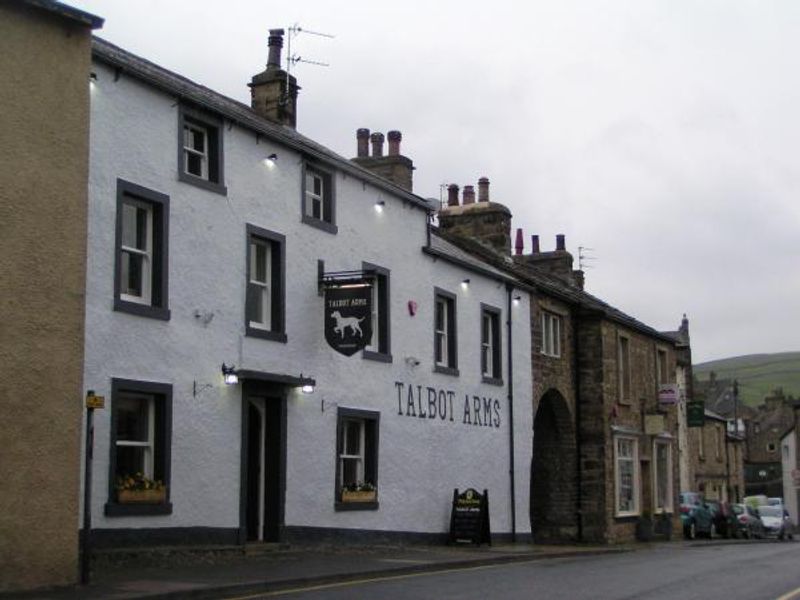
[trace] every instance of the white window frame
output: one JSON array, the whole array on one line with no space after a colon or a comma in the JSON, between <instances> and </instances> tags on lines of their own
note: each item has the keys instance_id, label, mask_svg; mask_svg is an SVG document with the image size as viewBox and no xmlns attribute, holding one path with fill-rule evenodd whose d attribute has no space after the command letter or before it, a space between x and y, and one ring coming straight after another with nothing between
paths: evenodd
<instances>
[{"instance_id":1,"label":"white window frame","mask_svg":"<svg viewBox=\"0 0 800 600\"><path fill-rule=\"evenodd\" d=\"M494 377L495 367L494 363L495 349L494 345L496 337L495 324L496 320L491 312L484 310L482 313L481 336L481 354L482 376L491 378Z\"/></svg>"},{"instance_id":2,"label":"white window frame","mask_svg":"<svg viewBox=\"0 0 800 600\"><path fill-rule=\"evenodd\" d=\"M208 127L184 119L183 153L184 159L184 172L188 175L198 177L204 180L209 180L209 132ZM201 174L193 173L189 170L189 159L190 155L196 156L200 157ZM203 137L203 147L202 151L196 150L191 142L193 133L200 133Z\"/></svg>"},{"instance_id":3,"label":"white window frame","mask_svg":"<svg viewBox=\"0 0 800 600\"><path fill-rule=\"evenodd\" d=\"M614 443L614 467L615 489L615 513L616 517L636 516L640 514L640 488L641 490L638 444L638 437L625 435L617 435L613 437ZM632 495L633 507L628 509L621 509L622 471L620 466L623 461L631 463L632 473ZM620 451L620 442L629 442L632 446L631 456L621 456Z\"/></svg>"},{"instance_id":4,"label":"white window frame","mask_svg":"<svg viewBox=\"0 0 800 600\"><path fill-rule=\"evenodd\" d=\"M268 240L262 239L251 235L250 242L250 271L249 284L254 286L260 289L261 297L261 321L249 320L249 327L269 331L272 329L272 291L271 287L272 277L272 243ZM263 251L265 263L265 279L261 280L257 279L257 273L258 255L259 251Z\"/></svg>"},{"instance_id":5,"label":"white window frame","mask_svg":"<svg viewBox=\"0 0 800 600\"><path fill-rule=\"evenodd\" d=\"M122 202L122 228L123 234L120 240L120 247L122 255L120 265L120 299L140 304L150 305L152 301L153 255L153 205L127 196ZM147 216L146 221L145 248L138 248L124 245L124 239L126 206L130 206L137 210L145 210ZM122 287L126 287L126 255L142 256L141 281L142 288L141 295L135 295L122 291ZM138 226L138 221L135 217L134 227Z\"/></svg>"},{"instance_id":6,"label":"white window frame","mask_svg":"<svg viewBox=\"0 0 800 600\"><path fill-rule=\"evenodd\" d=\"M338 454L339 466L339 486L341 490L347 485L344 480L345 478L345 461L356 461L356 482L364 483L365 455L365 449L366 443L365 434L366 428L364 419L350 417L342 418L341 447ZM357 424L359 429L358 434L358 454L346 454L345 451L348 447L348 441L349 429L348 424Z\"/></svg>"},{"instance_id":7,"label":"white window frame","mask_svg":"<svg viewBox=\"0 0 800 600\"><path fill-rule=\"evenodd\" d=\"M653 481L652 485L653 493L653 514L674 513L673 486L673 480L672 445L669 440L655 438L653 442ZM666 494L665 492L666 503L664 506L659 505L660 488L659 484L658 459L658 452L659 448L666 448L667 453L666 468Z\"/></svg>"},{"instance_id":8,"label":"white window frame","mask_svg":"<svg viewBox=\"0 0 800 600\"><path fill-rule=\"evenodd\" d=\"M436 365L443 367L449 367L449 342L448 338L449 332L448 330L450 303L447 298L437 295L436 300L434 320L434 329L436 340ZM438 321L440 306L442 318L440 329Z\"/></svg>"},{"instance_id":9,"label":"white window frame","mask_svg":"<svg viewBox=\"0 0 800 600\"><path fill-rule=\"evenodd\" d=\"M134 400L138 402L147 402L147 407L146 412L148 421L147 426L147 439L142 441L126 440L116 440L116 448L129 447L145 448L144 456L142 468L142 474L151 480L154 476L155 446L155 399L152 395L133 393L126 393L121 397L125 400ZM131 473L128 475L133 475L136 473Z\"/></svg>"},{"instance_id":10,"label":"white window frame","mask_svg":"<svg viewBox=\"0 0 800 600\"><path fill-rule=\"evenodd\" d=\"M325 204L324 199L326 191L326 182L325 178L322 174L308 168L305 174L306 178L305 187L305 213L307 217L326 222L331 222L331 215L325 215ZM314 192L315 187L314 182L319 181L320 194ZM318 214L315 214L314 207L318 207Z\"/></svg>"},{"instance_id":11,"label":"white window frame","mask_svg":"<svg viewBox=\"0 0 800 600\"><path fill-rule=\"evenodd\" d=\"M542 342L541 353L547 356L557 358L561 357L561 316L547 311L542 311Z\"/></svg>"}]
</instances>

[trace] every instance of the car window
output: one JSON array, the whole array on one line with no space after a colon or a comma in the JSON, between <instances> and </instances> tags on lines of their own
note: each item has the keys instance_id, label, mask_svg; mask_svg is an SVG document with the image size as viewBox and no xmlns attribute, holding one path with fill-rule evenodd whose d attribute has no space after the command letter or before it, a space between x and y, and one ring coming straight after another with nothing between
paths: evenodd
<instances>
[{"instance_id":1,"label":"car window","mask_svg":"<svg viewBox=\"0 0 800 600\"><path fill-rule=\"evenodd\" d=\"M780 508L775 506L763 506L759 508L759 512L761 516L774 517L779 518L782 516L782 512Z\"/></svg>"},{"instance_id":2,"label":"car window","mask_svg":"<svg viewBox=\"0 0 800 600\"><path fill-rule=\"evenodd\" d=\"M743 510L742 506L738 505L733 505L732 508L734 513L738 515L743 514L744 510Z\"/></svg>"}]
</instances>

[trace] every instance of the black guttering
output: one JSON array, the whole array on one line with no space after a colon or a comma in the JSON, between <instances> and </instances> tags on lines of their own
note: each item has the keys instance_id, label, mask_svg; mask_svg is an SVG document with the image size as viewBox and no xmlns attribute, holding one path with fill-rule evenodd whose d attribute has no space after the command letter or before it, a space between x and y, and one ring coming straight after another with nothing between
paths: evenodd
<instances>
[{"instance_id":1,"label":"black guttering","mask_svg":"<svg viewBox=\"0 0 800 600\"><path fill-rule=\"evenodd\" d=\"M516 542L516 510L515 487L515 455L514 432L513 389L513 368L512 321L512 305L513 301L512 297L514 286L512 283L506 283L507 301L507 348L508 382L507 386L508 394L509 418L509 440L510 454L509 465L510 487L511 521L511 543Z\"/></svg>"},{"instance_id":2,"label":"black guttering","mask_svg":"<svg viewBox=\"0 0 800 600\"><path fill-rule=\"evenodd\" d=\"M510 284L523 291L529 292L535 289L531 286L527 286L522 282L510 276L505 276L495 272L487 268L482 268L479 266L460 259L445 252L428 246L422 246L422 252L431 256L461 267L474 273L479 274L499 282Z\"/></svg>"},{"instance_id":3,"label":"black guttering","mask_svg":"<svg viewBox=\"0 0 800 600\"><path fill-rule=\"evenodd\" d=\"M78 24L90 27L92 29L98 29L102 27L104 23L104 19L89 13L61 3L51 0L24 0L26 5L46 11L58 16L75 22Z\"/></svg>"},{"instance_id":4,"label":"black guttering","mask_svg":"<svg viewBox=\"0 0 800 600\"><path fill-rule=\"evenodd\" d=\"M295 131L272 123L260 117L247 105L227 97L133 54L94 35L92 47L93 57L124 73L141 80L153 87L203 108L221 115L230 121L270 140L288 147L310 158L332 166L361 180L384 190L420 209L428 211L429 206L424 199L378 176Z\"/></svg>"}]
</instances>

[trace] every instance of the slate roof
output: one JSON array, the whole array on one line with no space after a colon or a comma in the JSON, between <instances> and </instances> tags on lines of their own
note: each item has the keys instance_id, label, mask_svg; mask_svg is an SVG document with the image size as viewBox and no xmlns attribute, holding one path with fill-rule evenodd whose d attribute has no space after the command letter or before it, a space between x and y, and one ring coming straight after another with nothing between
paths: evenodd
<instances>
[{"instance_id":1,"label":"slate roof","mask_svg":"<svg viewBox=\"0 0 800 600\"><path fill-rule=\"evenodd\" d=\"M94 35L92 49L94 58L120 70L122 74L137 78L154 87L185 101L222 116L235 123L277 143L287 146L309 157L323 162L386 191L424 210L430 210L429 204L422 198L367 170L289 127L274 123L258 115L250 106L234 100L127 51Z\"/></svg>"}]
</instances>

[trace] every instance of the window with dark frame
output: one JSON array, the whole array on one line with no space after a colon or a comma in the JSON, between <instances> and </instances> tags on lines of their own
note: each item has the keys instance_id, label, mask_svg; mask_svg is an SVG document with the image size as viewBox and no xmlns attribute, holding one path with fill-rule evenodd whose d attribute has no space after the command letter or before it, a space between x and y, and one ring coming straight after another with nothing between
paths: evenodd
<instances>
[{"instance_id":1,"label":"window with dark frame","mask_svg":"<svg viewBox=\"0 0 800 600\"><path fill-rule=\"evenodd\" d=\"M452 375L458 375L456 312L456 295L437 288L435 293L434 328L434 371Z\"/></svg>"},{"instance_id":2,"label":"window with dark frame","mask_svg":"<svg viewBox=\"0 0 800 600\"><path fill-rule=\"evenodd\" d=\"M502 384L501 336L500 319L501 313L499 309L481 304L481 373L484 383Z\"/></svg>"},{"instance_id":3,"label":"window with dark frame","mask_svg":"<svg viewBox=\"0 0 800 600\"><path fill-rule=\"evenodd\" d=\"M619 403L629 403L631 400L631 380L629 339L620 335L618 338L618 373Z\"/></svg>"},{"instance_id":4,"label":"window with dark frame","mask_svg":"<svg viewBox=\"0 0 800 600\"><path fill-rule=\"evenodd\" d=\"M370 277L372 284L372 337L370 342L365 348L362 354L363 358L383 362L392 362L391 349L390 281L390 270L370 263L364 262L361 268L366 272L373 273Z\"/></svg>"},{"instance_id":5,"label":"window with dark frame","mask_svg":"<svg viewBox=\"0 0 800 600\"><path fill-rule=\"evenodd\" d=\"M105 511L106 516L169 514L173 511L170 502L170 490L172 415L172 385L113 378L112 382L109 478L109 493ZM157 482L156 487L163 489L162 499L144 502L126 503L121 501L120 489L138 489L145 486L152 486Z\"/></svg>"},{"instance_id":6,"label":"window with dark frame","mask_svg":"<svg viewBox=\"0 0 800 600\"><path fill-rule=\"evenodd\" d=\"M303 183L302 214L302 222L331 233L337 233L335 203L335 193L332 173L307 163L304 170Z\"/></svg>"},{"instance_id":7,"label":"window with dark frame","mask_svg":"<svg viewBox=\"0 0 800 600\"><path fill-rule=\"evenodd\" d=\"M335 494L337 510L377 509L379 425L380 412L340 407L337 413L336 470L336 485ZM374 490L373 499L365 501L347 502L343 501L343 491L358 491L366 488Z\"/></svg>"},{"instance_id":8,"label":"window with dark frame","mask_svg":"<svg viewBox=\"0 0 800 600\"><path fill-rule=\"evenodd\" d=\"M164 320L171 318L168 303L168 245L169 197L163 194L123 180L117 179L117 200L114 293L114 310Z\"/></svg>"},{"instance_id":9,"label":"window with dark frame","mask_svg":"<svg viewBox=\"0 0 800 600\"><path fill-rule=\"evenodd\" d=\"M179 110L179 167L178 171L180 180L223 195L227 193L224 181L224 164L222 119L186 106L181 106Z\"/></svg>"},{"instance_id":10,"label":"window with dark frame","mask_svg":"<svg viewBox=\"0 0 800 600\"><path fill-rule=\"evenodd\" d=\"M253 225L248 224L246 228L247 236L247 265L246 274L245 329L246 335L281 342L287 342L285 327L285 236Z\"/></svg>"}]
</instances>

